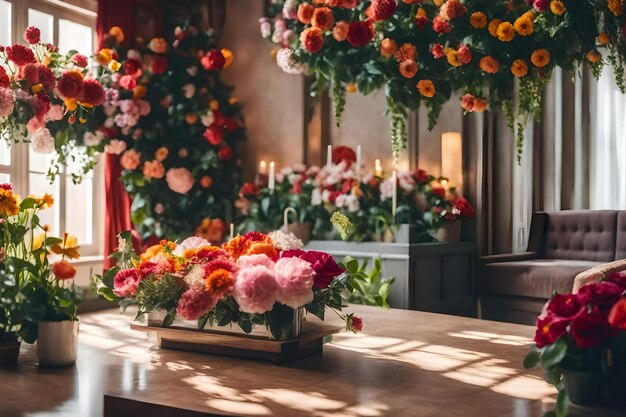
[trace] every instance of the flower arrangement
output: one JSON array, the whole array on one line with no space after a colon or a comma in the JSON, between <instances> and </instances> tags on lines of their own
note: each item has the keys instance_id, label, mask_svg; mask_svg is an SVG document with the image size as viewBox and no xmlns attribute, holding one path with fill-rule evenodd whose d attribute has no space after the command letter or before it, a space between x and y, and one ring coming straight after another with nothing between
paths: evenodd
<instances>
[{"instance_id":1,"label":"flower arrangement","mask_svg":"<svg viewBox=\"0 0 626 417\"><path fill-rule=\"evenodd\" d=\"M225 234L224 220L229 218L239 184L240 162L236 154L237 144L246 137L240 108L236 98L231 96L232 88L221 81L220 72L232 64L234 56L228 49L217 49L215 37L197 26L177 27L171 40L156 38L127 51L120 45L124 38L123 32L117 27L112 28L106 41L107 46L95 55L102 69L113 66L119 71L102 79L106 87L100 127L85 135L85 141L101 142L105 152L119 156L123 170L121 178L133 200L132 220L143 238L180 237L197 233L214 242L222 242Z\"/></svg>"},{"instance_id":2,"label":"flower arrangement","mask_svg":"<svg viewBox=\"0 0 626 417\"><path fill-rule=\"evenodd\" d=\"M76 268L67 260L79 258L77 239L66 233L62 239L48 235L48 226L40 223L39 212L52 206L54 199L50 196L36 197L30 196L20 201L19 197L14 194L10 184L0 184L0 275L3 279L0 289L0 338L20 338L28 343L33 343L37 338L37 323L41 321L60 321L76 319L77 298L72 279L76 273ZM56 258L51 264L49 259Z\"/></svg>"},{"instance_id":3,"label":"flower arrangement","mask_svg":"<svg viewBox=\"0 0 626 417\"><path fill-rule=\"evenodd\" d=\"M546 371L547 378L559 391L556 407L556 417L565 417L570 401L567 390L568 382L566 377L568 371L600 374L600 386L608 379L617 376L617 384L623 384L626 367L626 273L620 272L612 275L606 280L585 285L575 294L555 294L547 304L536 323L535 345L524 361L525 367L530 368L540 362Z\"/></svg>"},{"instance_id":4,"label":"flower arrangement","mask_svg":"<svg viewBox=\"0 0 626 417\"><path fill-rule=\"evenodd\" d=\"M110 300L118 300L123 309L132 304L137 304L139 317L156 309L165 309L167 313L163 325L170 325L178 314L184 319L197 321L200 330L206 326L236 324L246 333L250 333L254 324L268 327L273 337L279 340L285 339L291 330L294 309L302 308L323 320L327 307L337 313L346 323L346 330L361 331L363 321L351 314L342 314L343 294L352 292L364 275L355 259L347 260L344 267L337 264L331 255L321 252L301 250L302 242L292 235L277 230L267 235L257 232L238 235L220 247L211 245L208 241L198 237L187 238L179 244L164 240L139 256L132 250L129 233L120 235L120 248L112 256L118 260L118 266L95 278L100 293Z\"/></svg>"},{"instance_id":5,"label":"flower arrangement","mask_svg":"<svg viewBox=\"0 0 626 417\"><path fill-rule=\"evenodd\" d=\"M317 98L323 89L330 86L338 123L345 104L345 94L358 91L368 94L384 86L392 122L392 142L395 155L406 145L406 114L423 104L428 108L430 127L434 126L443 104L450 99L453 91L461 96L460 105L467 112L481 112L490 107L502 107L507 115L510 128L518 130L518 159L521 151L524 122L529 115L540 117L542 88L548 83L552 70L557 66L573 73L586 64L598 78L605 60L615 68L617 85L624 91L623 66L625 60L623 2L619 0L596 0L584 2L573 0L337 0L283 0L271 5L266 17L260 19L261 35L277 45L276 62L287 73L311 73L317 81L312 85L312 95ZM517 111L513 106L517 98Z\"/></svg>"},{"instance_id":6,"label":"flower arrangement","mask_svg":"<svg viewBox=\"0 0 626 417\"><path fill-rule=\"evenodd\" d=\"M58 175L62 167L71 163L72 168L70 172L74 182L80 182L83 176L93 169L97 149L83 141L83 135L89 129L87 124L95 109L103 103L104 91L100 81L88 71L88 58L72 50L62 55L54 45L43 43L40 39L40 30L32 26L25 30L24 39L29 45L0 46L0 137L8 143L29 142L34 152L55 155L48 172L48 177L52 180Z\"/></svg>"},{"instance_id":7,"label":"flower arrangement","mask_svg":"<svg viewBox=\"0 0 626 417\"><path fill-rule=\"evenodd\" d=\"M338 235L328 221L333 213L340 212L352 223L347 238L354 241L381 240L385 232L399 224L414 224L422 240L433 240L429 233L440 228L446 223L463 217L474 218L474 209L468 201L458 195L453 187L448 187L446 178L437 178L420 169L413 172L398 172L396 185L397 209L395 219L392 214L393 178L379 173L369 173L359 178L356 172L356 153L350 147L340 146L333 149L332 164L322 167L313 166L308 168L299 164L281 169L276 176L274 190L269 189L267 177L260 174L257 182L244 184L235 203L240 215L238 223L241 231L259 230L270 231L283 224L283 211L288 207L294 207L300 216L300 221L310 221L313 225L313 237L317 239L337 239Z\"/></svg>"}]
</instances>

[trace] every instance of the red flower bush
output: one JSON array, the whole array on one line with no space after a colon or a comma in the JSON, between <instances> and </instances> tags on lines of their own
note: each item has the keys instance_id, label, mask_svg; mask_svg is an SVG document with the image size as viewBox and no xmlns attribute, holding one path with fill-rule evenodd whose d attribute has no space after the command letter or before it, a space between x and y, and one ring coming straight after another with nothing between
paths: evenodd
<instances>
[{"instance_id":1,"label":"red flower bush","mask_svg":"<svg viewBox=\"0 0 626 417\"><path fill-rule=\"evenodd\" d=\"M17 45L10 46L6 47L5 51L7 58L18 66L22 66L27 64L36 62L34 52L29 48L25 46L17 44Z\"/></svg>"},{"instance_id":2,"label":"red flower bush","mask_svg":"<svg viewBox=\"0 0 626 417\"><path fill-rule=\"evenodd\" d=\"M41 35L40 31L37 27L31 26L26 29L24 36L24 39L30 44L37 44L40 40L40 35Z\"/></svg>"},{"instance_id":3,"label":"red flower bush","mask_svg":"<svg viewBox=\"0 0 626 417\"><path fill-rule=\"evenodd\" d=\"M368 45L372 41L374 34L372 30L370 22L358 21L350 23L348 31L347 40L351 45L356 47Z\"/></svg>"},{"instance_id":4,"label":"red flower bush","mask_svg":"<svg viewBox=\"0 0 626 417\"><path fill-rule=\"evenodd\" d=\"M69 99L78 98L81 94L83 90L84 85L83 76L80 72L76 71L65 71L58 80L57 89L60 95L64 98Z\"/></svg>"},{"instance_id":5,"label":"red flower bush","mask_svg":"<svg viewBox=\"0 0 626 417\"><path fill-rule=\"evenodd\" d=\"M226 62L224 57L220 50L216 49L211 49L201 60L201 64L206 70L211 71L217 71L221 70L224 66Z\"/></svg>"}]
</instances>

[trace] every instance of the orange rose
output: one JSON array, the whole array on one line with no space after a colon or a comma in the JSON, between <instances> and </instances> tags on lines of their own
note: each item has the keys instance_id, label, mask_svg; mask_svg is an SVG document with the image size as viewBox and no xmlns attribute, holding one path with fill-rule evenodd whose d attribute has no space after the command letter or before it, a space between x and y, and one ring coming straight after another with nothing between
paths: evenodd
<instances>
[{"instance_id":1,"label":"orange rose","mask_svg":"<svg viewBox=\"0 0 626 417\"><path fill-rule=\"evenodd\" d=\"M411 60L407 60L407 61L402 62L399 67L400 72L403 77L408 78L412 78L417 74L418 70L418 65L415 61Z\"/></svg>"},{"instance_id":2,"label":"orange rose","mask_svg":"<svg viewBox=\"0 0 626 417\"><path fill-rule=\"evenodd\" d=\"M417 88L420 94L424 97L428 98L432 98L435 94L436 90L434 85L432 81L427 79L423 79L425 80L420 80L417 84Z\"/></svg>"},{"instance_id":3,"label":"orange rose","mask_svg":"<svg viewBox=\"0 0 626 417\"><path fill-rule=\"evenodd\" d=\"M474 103L474 105L472 109L473 112L483 112L486 110L488 102L485 98L475 98Z\"/></svg>"},{"instance_id":4,"label":"orange rose","mask_svg":"<svg viewBox=\"0 0 626 417\"><path fill-rule=\"evenodd\" d=\"M169 154L169 150L165 147L161 147L157 149L155 153L155 159L160 162L161 162L166 159Z\"/></svg>"},{"instance_id":5,"label":"orange rose","mask_svg":"<svg viewBox=\"0 0 626 417\"><path fill-rule=\"evenodd\" d=\"M113 58L113 52L111 49L107 48L103 48L97 53L95 58L97 62L101 65L106 66L110 63Z\"/></svg>"},{"instance_id":6,"label":"orange rose","mask_svg":"<svg viewBox=\"0 0 626 417\"><path fill-rule=\"evenodd\" d=\"M185 115L185 120L187 124L191 125L197 122L198 118L197 114L193 113L189 113Z\"/></svg>"},{"instance_id":7,"label":"orange rose","mask_svg":"<svg viewBox=\"0 0 626 417\"><path fill-rule=\"evenodd\" d=\"M394 39L386 38L382 40L380 49L380 53L382 57L388 58L395 55L395 54L397 50L397 44Z\"/></svg>"},{"instance_id":8,"label":"orange rose","mask_svg":"<svg viewBox=\"0 0 626 417\"><path fill-rule=\"evenodd\" d=\"M148 179L159 179L163 178L165 174L165 170L163 164L157 160L152 161L147 161L144 163L143 172L144 176Z\"/></svg>"},{"instance_id":9,"label":"orange rose","mask_svg":"<svg viewBox=\"0 0 626 417\"><path fill-rule=\"evenodd\" d=\"M117 43L121 43L124 41L125 37L123 30L118 26L114 26L109 29L108 35L114 38L116 38L115 39Z\"/></svg>"},{"instance_id":10,"label":"orange rose","mask_svg":"<svg viewBox=\"0 0 626 417\"><path fill-rule=\"evenodd\" d=\"M550 54L548 50L543 48L542 49L538 49L534 51L531 55L531 61L535 66L540 68L544 67L550 63Z\"/></svg>"},{"instance_id":11,"label":"orange rose","mask_svg":"<svg viewBox=\"0 0 626 417\"><path fill-rule=\"evenodd\" d=\"M334 25L334 18L331 10L327 7L322 7L315 9L311 21L312 26L319 29L323 31L331 30Z\"/></svg>"},{"instance_id":12,"label":"orange rose","mask_svg":"<svg viewBox=\"0 0 626 417\"><path fill-rule=\"evenodd\" d=\"M333 37L336 41L341 42L346 40L349 28L349 24L348 23L344 21L339 21L341 22L337 22L332 32Z\"/></svg>"},{"instance_id":13,"label":"orange rose","mask_svg":"<svg viewBox=\"0 0 626 417\"><path fill-rule=\"evenodd\" d=\"M147 89L145 86L141 85L137 85L133 90L133 94L132 96L134 100L137 100L143 98L147 93Z\"/></svg>"},{"instance_id":14,"label":"orange rose","mask_svg":"<svg viewBox=\"0 0 626 417\"><path fill-rule=\"evenodd\" d=\"M586 55L587 60L592 63L595 63L601 60L601 54L595 51L589 51Z\"/></svg>"},{"instance_id":15,"label":"orange rose","mask_svg":"<svg viewBox=\"0 0 626 417\"><path fill-rule=\"evenodd\" d=\"M484 56L486 57L481 58L479 64L480 68L485 72L490 74L494 74L498 72L499 70L499 64L498 60L493 57L489 56Z\"/></svg>"},{"instance_id":16,"label":"orange rose","mask_svg":"<svg viewBox=\"0 0 626 417\"><path fill-rule=\"evenodd\" d=\"M610 36L606 33L600 33L597 38L598 43L599 43L602 45L607 45L610 41Z\"/></svg>"},{"instance_id":17,"label":"orange rose","mask_svg":"<svg viewBox=\"0 0 626 417\"><path fill-rule=\"evenodd\" d=\"M346 91L349 93L355 93L357 90L357 85L354 83L349 83L346 87Z\"/></svg>"},{"instance_id":18,"label":"orange rose","mask_svg":"<svg viewBox=\"0 0 626 417\"><path fill-rule=\"evenodd\" d=\"M167 51L168 46L167 41L163 38L154 38L149 42L148 47L152 52L160 54L165 54Z\"/></svg>"},{"instance_id":19,"label":"orange rose","mask_svg":"<svg viewBox=\"0 0 626 417\"><path fill-rule=\"evenodd\" d=\"M306 3L302 3L298 8L297 13L297 17L300 22L304 24L310 24L314 13L315 9L311 4Z\"/></svg>"}]
</instances>

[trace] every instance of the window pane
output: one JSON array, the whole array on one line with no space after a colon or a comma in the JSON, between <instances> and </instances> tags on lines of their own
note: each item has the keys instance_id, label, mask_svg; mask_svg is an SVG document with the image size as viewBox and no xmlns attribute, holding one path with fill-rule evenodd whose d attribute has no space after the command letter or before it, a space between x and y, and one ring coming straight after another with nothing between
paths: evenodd
<instances>
[{"instance_id":1,"label":"window pane","mask_svg":"<svg viewBox=\"0 0 626 417\"><path fill-rule=\"evenodd\" d=\"M30 173L29 178L29 194L36 196L42 196L46 193L53 195L55 200L55 203L52 208L42 210L39 215L42 224L48 224L51 228L50 234L54 236L59 236L63 231L59 231L60 225L60 203L59 199L60 193L60 188L58 180L51 184L45 174L34 173Z\"/></svg>"},{"instance_id":2,"label":"window pane","mask_svg":"<svg viewBox=\"0 0 626 417\"><path fill-rule=\"evenodd\" d=\"M11 3L3 0L0 0L0 45L4 45L4 46L12 44L11 39L11 33L12 29L11 22Z\"/></svg>"},{"instance_id":3,"label":"window pane","mask_svg":"<svg viewBox=\"0 0 626 417\"><path fill-rule=\"evenodd\" d=\"M0 184L6 184L6 183L10 184L11 182L10 174L2 173L0 173Z\"/></svg>"},{"instance_id":4,"label":"window pane","mask_svg":"<svg viewBox=\"0 0 626 417\"><path fill-rule=\"evenodd\" d=\"M39 154L32 151L32 149L29 149L29 164L30 172L39 173L46 173L50 167L52 159L54 156L54 154Z\"/></svg>"},{"instance_id":5,"label":"window pane","mask_svg":"<svg viewBox=\"0 0 626 417\"><path fill-rule=\"evenodd\" d=\"M41 33L41 41L49 43L53 43L54 32L53 23L53 16L34 9L28 9L28 26L35 26L40 29Z\"/></svg>"},{"instance_id":6,"label":"window pane","mask_svg":"<svg viewBox=\"0 0 626 417\"><path fill-rule=\"evenodd\" d=\"M10 166L11 162L11 148L4 140L0 140L0 165Z\"/></svg>"},{"instance_id":7,"label":"window pane","mask_svg":"<svg viewBox=\"0 0 626 417\"><path fill-rule=\"evenodd\" d=\"M70 50L76 50L86 56L91 55L93 49L92 36L92 29L88 26L82 25L66 19L59 19L59 50L64 53Z\"/></svg>"},{"instance_id":8,"label":"window pane","mask_svg":"<svg viewBox=\"0 0 626 417\"><path fill-rule=\"evenodd\" d=\"M76 236L81 245L93 244L93 229L94 225L93 218L93 178L84 178L80 184L73 184L69 177L66 183L66 219L65 223L67 226L68 232Z\"/></svg>"}]
</instances>

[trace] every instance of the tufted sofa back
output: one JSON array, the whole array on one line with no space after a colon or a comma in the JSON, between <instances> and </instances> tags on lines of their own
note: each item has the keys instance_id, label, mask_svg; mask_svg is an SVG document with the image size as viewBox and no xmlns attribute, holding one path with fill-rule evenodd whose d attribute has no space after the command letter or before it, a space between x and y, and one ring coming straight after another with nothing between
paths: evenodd
<instances>
[{"instance_id":1,"label":"tufted sofa back","mask_svg":"<svg viewBox=\"0 0 626 417\"><path fill-rule=\"evenodd\" d=\"M616 249L615 260L619 260L626 259L626 210L623 210L618 213L617 222L617 230Z\"/></svg>"},{"instance_id":2,"label":"tufted sofa back","mask_svg":"<svg viewBox=\"0 0 626 417\"><path fill-rule=\"evenodd\" d=\"M548 213L547 214L544 249L546 258L553 259L583 260L601 262L609 262L615 260L618 229L617 225L619 212L612 210L574 210ZM621 231L622 248L626 253L626 231ZM626 217L621 220L626 223ZM626 216L622 212L622 218Z\"/></svg>"}]
</instances>

